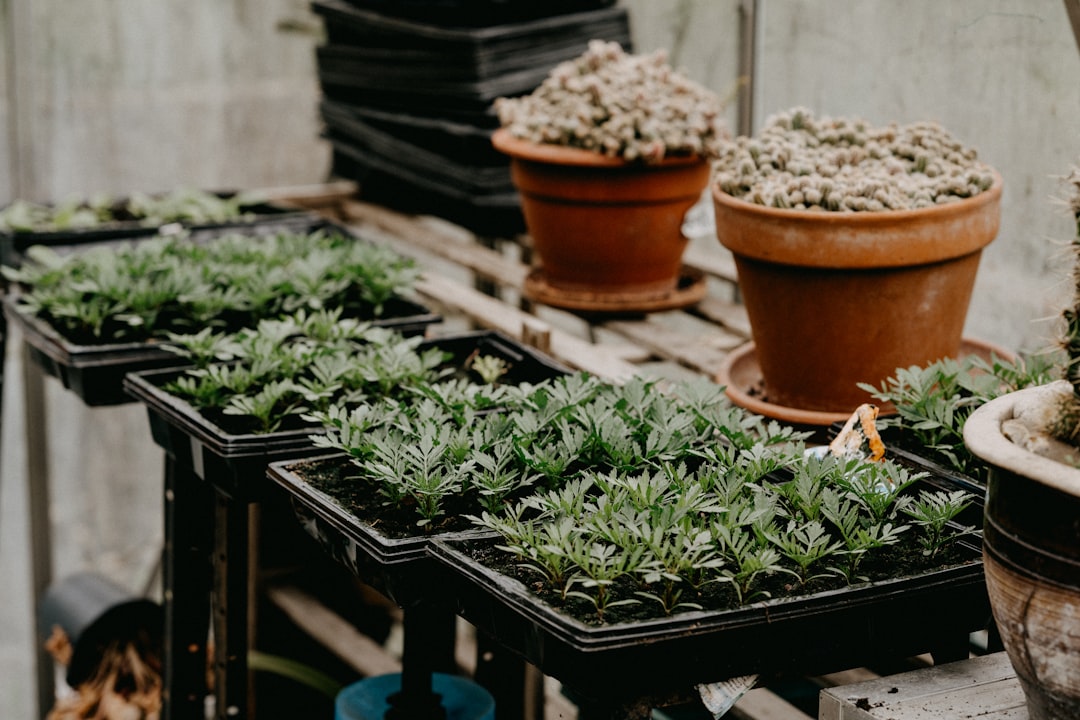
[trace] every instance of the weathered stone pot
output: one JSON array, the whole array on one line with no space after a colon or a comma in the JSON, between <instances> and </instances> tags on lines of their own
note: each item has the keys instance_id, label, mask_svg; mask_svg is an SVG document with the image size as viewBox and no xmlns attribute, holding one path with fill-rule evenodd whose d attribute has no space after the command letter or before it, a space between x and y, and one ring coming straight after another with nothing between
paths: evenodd
<instances>
[{"instance_id":1,"label":"weathered stone pot","mask_svg":"<svg viewBox=\"0 0 1080 720\"><path fill-rule=\"evenodd\" d=\"M668 158L657 164L634 163L577 148L535 143L513 137L505 128L493 134L494 147L511 157L511 177L521 197L523 213L546 285L552 290L575 294L589 293L598 296L646 297L675 290L680 277L682 256L688 242L681 229L686 212L699 200L709 180L709 162L698 156Z\"/></svg>"},{"instance_id":2,"label":"weathered stone pot","mask_svg":"<svg viewBox=\"0 0 1080 720\"><path fill-rule=\"evenodd\" d=\"M1080 717L1080 470L1067 456L1080 457L1080 451L1050 441L1039 433L1048 417L1052 417L1062 397L1071 393L1071 386L1064 381L1011 393L991 401L974 412L965 425L964 437L967 447L990 466L984 519L984 559L986 582L993 613L1007 651L1026 695L1031 720L1074 720ZM1067 462L1041 454L1053 450Z\"/></svg>"},{"instance_id":3,"label":"weathered stone pot","mask_svg":"<svg viewBox=\"0 0 1080 720\"><path fill-rule=\"evenodd\" d=\"M963 328L982 250L995 238L999 227L1002 180L996 173L992 188L969 199L923 209L880 212L821 212L771 208L741 200L713 187L717 238L733 253L768 400L771 404L814 411L848 413L871 397L855 385L862 381L877 385L900 367L925 364L959 354Z\"/></svg>"}]
</instances>

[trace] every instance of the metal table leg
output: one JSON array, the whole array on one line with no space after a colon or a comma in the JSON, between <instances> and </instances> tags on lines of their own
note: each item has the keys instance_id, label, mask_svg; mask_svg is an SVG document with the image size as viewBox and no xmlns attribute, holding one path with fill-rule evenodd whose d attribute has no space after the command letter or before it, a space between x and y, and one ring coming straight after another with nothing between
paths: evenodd
<instances>
[{"instance_id":1,"label":"metal table leg","mask_svg":"<svg viewBox=\"0 0 1080 720\"><path fill-rule=\"evenodd\" d=\"M445 720L446 714L439 696L432 691L432 673L437 672L454 672L455 614L445 608L422 604L405 607L403 620L404 638L401 691L389 699L390 708L385 715L386 720Z\"/></svg>"},{"instance_id":2,"label":"metal table leg","mask_svg":"<svg viewBox=\"0 0 1080 720\"><path fill-rule=\"evenodd\" d=\"M210 559L212 532L212 492L208 484L200 480L191 469L179 466L170 458L166 460L164 498L165 544L163 558L163 576L165 623L164 643L163 720L205 720L207 644L210 616Z\"/></svg>"},{"instance_id":3,"label":"metal table leg","mask_svg":"<svg viewBox=\"0 0 1080 720\"><path fill-rule=\"evenodd\" d=\"M216 719L247 718L253 711L253 688L247 661L251 633L249 625L253 620L250 608L252 574L250 570L250 504L232 499L220 492L214 491L214 545L213 560L214 594L213 598L215 695L217 700Z\"/></svg>"},{"instance_id":4,"label":"metal table leg","mask_svg":"<svg viewBox=\"0 0 1080 720\"><path fill-rule=\"evenodd\" d=\"M53 571L50 514L50 488L46 430L44 372L30 357L29 346L25 345L22 359L23 379L25 430L30 537L33 631L35 650L38 714L43 718L51 709L55 701L54 665L38 636L37 630L40 601L52 581Z\"/></svg>"}]
</instances>

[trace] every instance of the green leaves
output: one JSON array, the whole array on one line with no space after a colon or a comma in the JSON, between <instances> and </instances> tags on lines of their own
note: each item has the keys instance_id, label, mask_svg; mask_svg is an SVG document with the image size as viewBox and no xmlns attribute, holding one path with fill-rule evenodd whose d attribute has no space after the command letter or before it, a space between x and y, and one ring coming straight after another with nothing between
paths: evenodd
<instances>
[{"instance_id":1,"label":"green leaves","mask_svg":"<svg viewBox=\"0 0 1080 720\"><path fill-rule=\"evenodd\" d=\"M1044 355L1021 358L1011 362L995 357L988 361L974 355L969 355L960 360L948 358L920 367L898 368L894 376L885 380L879 387L863 383L859 386L883 402L894 404L898 418L882 418L882 427L897 426L913 436L916 445L936 453L949 466L964 474L981 477L984 472L983 465L968 452L963 442L963 427L971 413L978 407L1001 394L1033 385L1043 384L1052 380L1053 359Z\"/></svg>"},{"instance_id":2,"label":"green leaves","mask_svg":"<svg viewBox=\"0 0 1080 720\"><path fill-rule=\"evenodd\" d=\"M252 327L260 320L305 311L340 309L350 316L371 319L380 317L387 301L410 291L417 274L414 263L389 249L353 238L319 232L310 234L261 236L225 235L200 245L185 237L159 237L62 256L42 247L30 248L23 268L4 268L5 277L25 288L20 302L24 311L44 318L72 341L90 343L159 338L212 326Z\"/></svg>"},{"instance_id":3,"label":"green leaves","mask_svg":"<svg viewBox=\"0 0 1080 720\"><path fill-rule=\"evenodd\" d=\"M406 338L388 330L340 317L340 310L309 313L303 311L281 320L263 320L256 328L229 335L214 334L207 329L191 335L170 335L170 344L197 364L164 388L198 409L223 408L224 414L247 417L254 425L252 432L268 433L278 430L287 418L309 415L312 421L327 421L331 434L344 432L341 443L359 442L362 434L349 424L361 419L340 409L332 410L332 403L355 404L370 396L401 397L417 386L437 382L445 356L440 350L418 351L420 337ZM226 365L211 360L232 361Z\"/></svg>"}]
</instances>

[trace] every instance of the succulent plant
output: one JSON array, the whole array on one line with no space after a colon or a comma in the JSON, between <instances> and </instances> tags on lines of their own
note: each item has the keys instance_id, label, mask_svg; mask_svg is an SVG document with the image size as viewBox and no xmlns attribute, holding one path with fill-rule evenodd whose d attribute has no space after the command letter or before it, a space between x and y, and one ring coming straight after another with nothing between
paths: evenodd
<instances>
[{"instance_id":1,"label":"succulent plant","mask_svg":"<svg viewBox=\"0 0 1080 720\"><path fill-rule=\"evenodd\" d=\"M930 122L874 127L862 119L819 116L804 108L796 108L771 116L756 136L740 136L724 143L713 170L714 183L727 194L764 206L819 211L882 211L924 208L972 197L990 188L995 176L990 167L978 160L976 151L962 144L940 125Z\"/></svg>"},{"instance_id":2,"label":"succulent plant","mask_svg":"<svg viewBox=\"0 0 1080 720\"><path fill-rule=\"evenodd\" d=\"M516 137L539 143L577 147L628 160L653 163L672 155L714 156L719 147L719 141L728 136L723 116L723 104L718 96L669 66L666 52L662 50L642 55L627 54L618 43L593 40L583 55L558 65L532 94L515 98L497 98L495 108L501 123Z\"/></svg>"}]
</instances>

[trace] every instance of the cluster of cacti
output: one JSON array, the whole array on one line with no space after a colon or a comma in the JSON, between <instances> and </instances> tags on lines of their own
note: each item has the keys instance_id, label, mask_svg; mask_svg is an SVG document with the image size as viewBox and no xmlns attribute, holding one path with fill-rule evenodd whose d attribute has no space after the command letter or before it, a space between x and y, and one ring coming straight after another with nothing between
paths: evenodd
<instances>
[{"instance_id":1,"label":"cluster of cacti","mask_svg":"<svg viewBox=\"0 0 1080 720\"><path fill-rule=\"evenodd\" d=\"M723 104L718 96L668 65L666 52L660 50L643 56L626 53L617 43L593 40L584 55L558 65L533 93L524 97L496 99L495 107L501 123L516 137L539 143L577 147L630 161L657 162L670 155L716 156L720 140L728 136L723 118Z\"/></svg>"},{"instance_id":2,"label":"cluster of cacti","mask_svg":"<svg viewBox=\"0 0 1080 720\"><path fill-rule=\"evenodd\" d=\"M724 143L714 167L714 181L723 192L747 201L771 207L840 212L902 210L928 207L971 197L988 189L994 181L991 168L977 159L975 150L964 146L939 125L929 122L873 127L861 119L820 117L801 107L771 116L761 131L753 137L741 136Z\"/></svg>"},{"instance_id":3,"label":"cluster of cacti","mask_svg":"<svg viewBox=\"0 0 1080 720\"><path fill-rule=\"evenodd\" d=\"M1055 436L1074 443L1080 442L1080 167L1076 167L1065 180L1071 192L1068 202L1075 220L1075 231L1072 247L1074 255L1073 281L1074 285L1072 304L1066 307L1062 313L1064 327L1061 339L1061 344L1066 353L1064 375L1073 387L1073 395L1066 400L1061 408L1055 426L1050 430Z\"/></svg>"}]
</instances>

